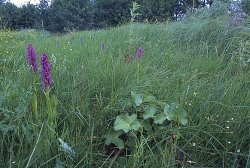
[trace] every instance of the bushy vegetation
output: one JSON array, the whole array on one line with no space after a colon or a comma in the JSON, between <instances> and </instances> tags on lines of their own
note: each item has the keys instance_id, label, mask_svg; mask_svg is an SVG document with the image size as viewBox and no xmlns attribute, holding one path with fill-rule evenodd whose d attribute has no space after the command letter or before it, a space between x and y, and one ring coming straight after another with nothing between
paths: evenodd
<instances>
[{"instance_id":1,"label":"bushy vegetation","mask_svg":"<svg viewBox=\"0 0 250 168\"><path fill-rule=\"evenodd\" d=\"M0 31L0 122L0 167L153 167L242 167L250 167L250 89L249 77L250 73L250 33L248 24L241 27L227 27L229 19L226 13L214 18L210 15L220 11L211 8L188 17L180 22L161 24L149 24L133 23L105 30L76 32L59 36L30 30L17 32L7 31ZM34 77L27 62L26 51L28 44L32 44L36 51L38 62L38 72L41 71L40 55L45 51L51 65L53 82L48 95L43 87L40 72ZM56 112L56 121L49 115L48 102L52 102ZM34 93L37 99L37 106L38 118L34 113ZM140 46L143 50L143 55L138 59L137 50ZM147 126L143 126L142 120L147 120Z\"/></svg>"},{"instance_id":2,"label":"bushy vegetation","mask_svg":"<svg viewBox=\"0 0 250 168\"><path fill-rule=\"evenodd\" d=\"M109 27L112 27L130 22L130 10L132 2L136 2L141 5L140 11L141 15L137 18L142 22L160 22L168 20L176 20L182 16L188 10L192 8L195 9L212 4L213 0L167 0L135 0L137 1L129 0L57 0L40 0L38 5L28 3L18 7L5 0L1 0L0 3L0 29L10 29L14 30L19 29L40 29L55 32L65 32L75 30L84 30L97 29Z\"/></svg>"},{"instance_id":3,"label":"bushy vegetation","mask_svg":"<svg viewBox=\"0 0 250 168\"><path fill-rule=\"evenodd\" d=\"M249 16L250 12L250 1L246 0L242 0L242 3L244 12L248 14Z\"/></svg>"}]
</instances>

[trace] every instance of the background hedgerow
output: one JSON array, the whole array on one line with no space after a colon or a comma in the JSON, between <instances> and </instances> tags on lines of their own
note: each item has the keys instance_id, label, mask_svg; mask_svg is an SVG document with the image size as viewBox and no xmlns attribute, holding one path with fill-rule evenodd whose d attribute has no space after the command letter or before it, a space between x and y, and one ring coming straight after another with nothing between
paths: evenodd
<instances>
[{"instance_id":1,"label":"background hedgerow","mask_svg":"<svg viewBox=\"0 0 250 168\"><path fill-rule=\"evenodd\" d=\"M107 167L111 165L115 167L127 166L131 167L159 165L158 167L190 166L191 160L196 167L250 167L250 137L249 133L250 125L250 84L249 80L250 72L250 36L249 21L243 27L233 27L228 30L227 24L229 20L228 15L222 15L213 19L206 16L200 18L193 16L178 22L166 24L141 24L137 23L104 30L76 32L58 36L49 34L45 32L27 31L12 32L6 31L0 31L0 126L0 167L50 167L55 166L74 167ZM105 136L112 127L117 115L133 112L123 102L129 98L131 90L137 90L154 95L157 99L169 103L177 102L187 113L189 122L187 126L178 128L180 133L180 137L172 153L169 147L172 130L167 130L164 138L150 145L145 137L137 137L135 146L130 146L131 150L129 156L115 157L109 157L105 155ZM67 143L75 152L74 156L59 147L59 141L55 140L55 144L49 146L45 132L46 127L44 123L40 124L34 122L28 117L32 112L31 100L32 96L30 73L26 58L26 47L30 42L38 53L46 52L51 62L52 74L54 82L51 91L58 98L56 135ZM38 105L38 113L42 114L46 109L45 100L41 81L38 76L36 81ZM127 55L132 53L136 57L138 47L143 47L143 56L141 60L139 83L136 77L137 60L125 61ZM128 38L132 26L133 32L133 41ZM162 140L167 144L162 146ZM50 147L54 152L49 151Z\"/></svg>"}]
</instances>

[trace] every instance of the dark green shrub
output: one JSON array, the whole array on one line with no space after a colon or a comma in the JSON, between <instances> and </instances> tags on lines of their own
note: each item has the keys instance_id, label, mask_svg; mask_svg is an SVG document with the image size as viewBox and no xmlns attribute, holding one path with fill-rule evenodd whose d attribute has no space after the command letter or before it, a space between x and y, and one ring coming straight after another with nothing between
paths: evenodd
<instances>
[{"instance_id":1,"label":"dark green shrub","mask_svg":"<svg viewBox=\"0 0 250 168\"><path fill-rule=\"evenodd\" d=\"M250 14L250 1L248 0L242 0L242 4L243 10L246 14Z\"/></svg>"}]
</instances>

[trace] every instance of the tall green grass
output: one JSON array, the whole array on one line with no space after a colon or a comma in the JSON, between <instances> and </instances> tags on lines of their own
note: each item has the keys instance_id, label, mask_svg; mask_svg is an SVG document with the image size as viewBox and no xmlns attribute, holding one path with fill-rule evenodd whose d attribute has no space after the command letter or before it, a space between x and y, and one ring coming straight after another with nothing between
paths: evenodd
<instances>
[{"instance_id":1,"label":"tall green grass","mask_svg":"<svg viewBox=\"0 0 250 168\"><path fill-rule=\"evenodd\" d=\"M193 16L178 22L165 24L141 24L137 23L104 30L93 31L75 32L62 35L52 35L45 32L27 31L12 32L0 31L0 93L0 167L123 167L172 167L177 166L192 167L187 162L191 160L195 162L194 167L250 167L250 80L250 64L242 59L250 59L250 29L249 24L238 28L227 29L228 16L224 15L211 19L210 15L200 16ZM136 139L137 145L132 147L130 155L116 158L106 156L104 141L108 128L112 127L116 115L129 112L124 106L123 101L128 98L131 90L139 90L143 92L147 92L168 103L177 102L186 110L189 116L189 124L185 127L180 127L181 137L174 149L169 140L172 134L160 140L167 143L164 147L160 142L151 145L144 136ZM52 66L54 85L52 92L58 98L57 135L70 145L77 153L74 157L59 149L59 140L49 141L46 132L48 128L45 122L37 123L33 120L31 102L32 94L30 74L26 58L26 45L31 42L36 49L39 58L41 53L45 52L49 55ZM124 59L130 53L129 46L134 56L139 46L144 48L139 82L136 81L137 59L127 63ZM41 77L37 76L38 98L38 110L40 114L45 112L45 100L41 85ZM129 39L131 28L133 32L133 40ZM183 159L177 159L178 153L184 155Z\"/></svg>"}]
</instances>

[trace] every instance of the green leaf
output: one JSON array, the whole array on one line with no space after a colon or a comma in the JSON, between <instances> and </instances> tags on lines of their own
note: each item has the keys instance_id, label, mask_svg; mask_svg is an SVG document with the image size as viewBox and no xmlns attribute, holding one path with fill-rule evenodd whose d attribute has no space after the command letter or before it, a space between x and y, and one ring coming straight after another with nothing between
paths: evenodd
<instances>
[{"instance_id":1,"label":"green leaf","mask_svg":"<svg viewBox=\"0 0 250 168\"><path fill-rule=\"evenodd\" d=\"M181 109L179 105L175 103L173 103L169 105L167 103L164 107L164 114L166 115L168 120L171 121L172 121L172 120L177 122L185 126L186 124L187 126L188 122L187 116L188 116L185 110Z\"/></svg>"},{"instance_id":2,"label":"green leaf","mask_svg":"<svg viewBox=\"0 0 250 168\"><path fill-rule=\"evenodd\" d=\"M167 104L164 106L164 113L169 121L172 121L175 115L174 114L174 106L171 106Z\"/></svg>"},{"instance_id":3,"label":"green leaf","mask_svg":"<svg viewBox=\"0 0 250 168\"><path fill-rule=\"evenodd\" d=\"M148 106L143 114L143 118L144 120L150 118L154 118L155 113L157 112L157 108L154 106Z\"/></svg>"},{"instance_id":4,"label":"green leaf","mask_svg":"<svg viewBox=\"0 0 250 168\"><path fill-rule=\"evenodd\" d=\"M163 124L164 122L167 118L167 116L163 113L159 113L161 114L157 114L154 119L154 123L157 124Z\"/></svg>"},{"instance_id":5,"label":"green leaf","mask_svg":"<svg viewBox=\"0 0 250 168\"><path fill-rule=\"evenodd\" d=\"M127 114L123 115L121 115L117 116L117 117L114 124L114 128L117 132L117 130L122 130L126 133L127 133L131 130L133 130L137 131L141 126L140 122L137 120L137 116L138 115L134 114L130 116Z\"/></svg>"},{"instance_id":6,"label":"green leaf","mask_svg":"<svg viewBox=\"0 0 250 168\"><path fill-rule=\"evenodd\" d=\"M186 118L182 118L181 117L180 122L183 126L186 126L188 123L188 119Z\"/></svg>"},{"instance_id":7,"label":"green leaf","mask_svg":"<svg viewBox=\"0 0 250 168\"><path fill-rule=\"evenodd\" d=\"M186 111L180 108L179 108L176 113L175 116L176 116L175 119L176 117L175 121L180 123L180 124L184 125L184 126L188 124L188 121L187 116L188 116Z\"/></svg>"},{"instance_id":8,"label":"green leaf","mask_svg":"<svg viewBox=\"0 0 250 168\"><path fill-rule=\"evenodd\" d=\"M145 95L144 93L143 98L144 96L143 102L150 103L155 103L156 102L156 98L154 96L150 95Z\"/></svg>"},{"instance_id":9,"label":"green leaf","mask_svg":"<svg viewBox=\"0 0 250 168\"><path fill-rule=\"evenodd\" d=\"M131 91L131 96L133 100L135 100L136 94L134 91Z\"/></svg>"},{"instance_id":10,"label":"green leaf","mask_svg":"<svg viewBox=\"0 0 250 168\"><path fill-rule=\"evenodd\" d=\"M125 102L125 106L129 108L129 107L133 107L134 103L132 99L126 99Z\"/></svg>"},{"instance_id":11,"label":"green leaf","mask_svg":"<svg viewBox=\"0 0 250 168\"><path fill-rule=\"evenodd\" d=\"M141 94L137 94L136 97L135 102L136 106L140 106L142 102L142 95Z\"/></svg>"},{"instance_id":12,"label":"green leaf","mask_svg":"<svg viewBox=\"0 0 250 168\"><path fill-rule=\"evenodd\" d=\"M131 124L132 131L133 130L135 130L136 131L140 129L141 125L141 123L137 120Z\"/></svg>"},{"instance_id":13,"label":"green leaf","mask_svg":"<svg viewBox=\"0 0 250 168\"><path fill-rule=\"evenodd\" d=\"M142 103L143 99L142 94L138 94L133 91L131 91L131 96L135 102L136 106L140 106Z\"/></svg>"},{"instance_id":14,"label":"green leaf","mask_svg":"<svg viewBox=\"0 0 250 168\"><path fill-rule=\"evenodd\" d=\"M149 121L150 120L143 120L141 124L144 129L149 132L152 131L152 126Z\"/></svg>"},{"instance_id":15,"label":"green leaf","mask_svg":"<svg viewBox=\"0 0 250 168\"><path fill-rule=\"evenodd\" d=\"M113 131L111 132L107 135L105 136L106 138L105 143L106 145L110 145L112 143L116 145L118 149L123 149L125 145L124 144L123 140L118 137L124 133L121 131Z\"/></svg>"}]
</instances>

